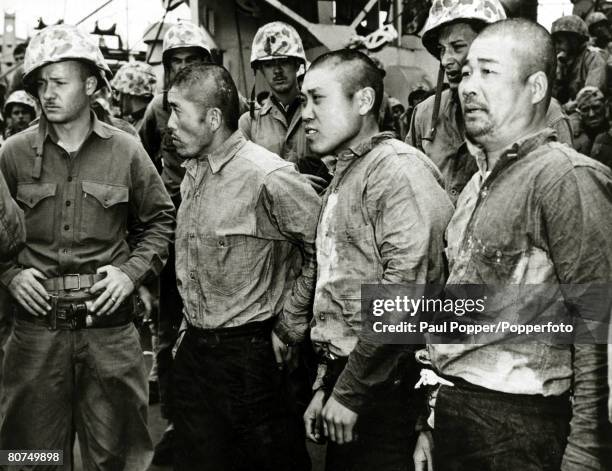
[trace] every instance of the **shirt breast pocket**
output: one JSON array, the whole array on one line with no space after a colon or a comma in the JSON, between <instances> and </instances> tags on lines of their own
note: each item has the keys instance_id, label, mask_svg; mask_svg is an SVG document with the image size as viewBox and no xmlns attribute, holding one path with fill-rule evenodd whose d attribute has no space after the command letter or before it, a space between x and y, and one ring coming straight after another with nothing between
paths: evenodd
<instances>
[{"instance_id":1,"label":"shirt breast pocket","mask_svg":"<svg viewBox=\"0 0 612 471\"><path fill-rule=\"evenodd\" d=\"M374 236L374 230L371 225L367 224L360 227L348 227L338 228L336 234L338 262L343 265L346 272L347 277L360 282L354 285L357 290L357 297L359 297L361 283L378 283L381 274L379 269L380 263L379 255ZM351 293L347 297L351 298L355 294ZM349 259L351 263L346 263Z\"/></svg>"},{"instance_id":2,"label":"shirt breast pocket","mask_svg":"<svg viewBox=\"0 0 612 471\"><path fill-rule=\"evenodd\" d=\"M129 187L122 185L115 185L90 181L82 181L82 200L80 237L81 241L96 240L109 241L121 236L126 227L129 197Z\"/></svg>"},{"instance_id":3,"label":"shirt breast pocket","mask_svg":"<svg viewBox=\"0 0 612 471\"><path fill-rule=\"evenodd\" d=\"M507 247L499 248L481 244L481 246L474 251L474 260L479 276L483 283L504 285L509 284L518 283L522 280L515 279L516 275L519 271L521 261L525 259L525 250L513 249Z\"/></svg>"},{"instance_id":4,"label":"shirt breast pocket","mask_svg":"<svg viewBox=\"0 0 612 471\"><path fill-rule=\"evenodd\" d=\"M31 183L29 184L18 184L16 198L20 205L24 211L26 224L27 238L28 241L34 241L51 242L54 234L53 228L55 204L55 197L57 190L57 184L53 183Z\"/></svg>"},{"instance_id":5,"label":"shirt breast pocket","mask_svg":"<svg viewBox=\"0 0 612 471\"><path fill-rule=\"evenodd\" d=\"M251 273L256 268L250 258L257 256L260 252L255 246L247 245L248 237L236 235L234 236L202 237L202 242L198 248L198 259L199 269L202 270L204 276L200 277L203 284L203 288L224 295L233 295L244 289L249 283L251 279Z\"/></svg>"}]
</instances>

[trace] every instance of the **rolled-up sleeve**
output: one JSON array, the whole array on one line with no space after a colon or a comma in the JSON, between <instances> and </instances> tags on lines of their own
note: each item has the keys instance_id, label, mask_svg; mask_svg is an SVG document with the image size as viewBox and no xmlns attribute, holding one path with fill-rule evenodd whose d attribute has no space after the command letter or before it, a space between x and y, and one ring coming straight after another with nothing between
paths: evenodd
<instances>
[{"instance_id":1,"label":"rolled-up sleeve","mask_svg":"<svg viewBox=\"0 0 612 471\"><path fill-rule=\"evenodd\" d=\"M130 215L131 223L130 227L137 235L133 240L133 249L127 261L118 267L127 274L136 285L140 285L146 278L158 275L166 262L169 254L169 244L173 237L175 222L173 204L153 164L141 147L135 151L130 168L131 182Z\"/></svg>"},{"instance_id":2,"label":"rolled-up sleeve","mask_svg":"<svg viewBox=\"0 0 612 471\"><path fill-rule=\"evenodd\" d=\"M607 172L586 166L576 168L564 175L550 187L542 199L543 217L550 247L550 254L563 289L566 303L572 306L576 326L574 330L597 340L599 330L605 327L604 335L608 333L609 311L609 294L602 297L593 295L601 292L600 287L609 285L612 278L612 246L609 235L612 230L612 201L610 194L612 179ZM573 394L571 427L561 469L565 471L584 470L605 470L612 461L612 424L608 422L607 409L608 389L606 380L607 358L606 345L575 345L573 357ZM601 308L606 306L605 313Z\"/></svg>"},{"instance_id":3,"label":"rolled-up sleeve","mask_svg":"<svg viewBox=\"0 0 612 471\"><path fill-rule=\"evenodd\" d=\"M292 167L286 166L271 173L267 176L262 189L262 200L268 214L280 233L300 249L302 256L302 263L300 272L293 284L290 295L286 299L283 309L274 330L284 342L290 344L298 343L304 338L309 325L313 299L316 273L316 260L315 241L318 218L321 206L321 200L306 179Z\"/></svg>"}]
</instances>

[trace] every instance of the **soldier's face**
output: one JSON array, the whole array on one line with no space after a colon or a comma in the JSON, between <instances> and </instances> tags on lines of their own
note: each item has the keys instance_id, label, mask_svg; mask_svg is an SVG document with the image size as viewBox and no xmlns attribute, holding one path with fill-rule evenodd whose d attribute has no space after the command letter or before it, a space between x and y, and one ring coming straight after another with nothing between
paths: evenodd
<instances>
[{"instance_id":1,"label":"soldier's face","mask_svg":"<svg viewBox=\"0 0 612 471\"><path fill-rule=\"evenodd\" d=\"M482 37L475 40L471 46L466 63L462 70L462 80L458 87L467 133L475 141L491 149L497 144L503 146L513 144L504 142L506 135L512 140L519 129L524 126L533 107L525 78L520 76L522 70L519 53L513 40L503 37Z\"/></svg>"},{"instance_id":2,"label":"soldier's face","mask_svg":"<svg viewBox=\"0 0 612 471\"><path fill-rule=\"evenodd\" d=\"M608 24L602 21L594 25L590 28L592 36L603 39L608 40L611 38L610 30Z\"/></svg>"},{"instance_id":3,"label":"soldier's face","mask_svg":"<svg viewBox=\"0 0 612 471\"><path fill-rule=\"evenodd\" d=\"M578 46L578 42L576 38L571 34L561 33L556 33L553 37L554 46L558 62L565 63L572 60L577 54Z\"/></svg>"},{"instance_id":4,"label":"soldier's face","mask_svg":"<svg viewBox=\"0 0 612 471\"><path fill-rule=\"evenodd\" d=\"M586 128L595 130L600 128L605 121L606 115L606 108L603 100L591 98L581 105L578 109L583 124Z\"/></svg>"},{"instance_id":5,"label":"soldier's face","mask_svg":"<svg viewBox=\"0 0 612 471\"><path fill-rule=\"evenodd\" d=\"M98 80L94 77L87 77L84 66L76 61L65 61L44 66L38 74L37 85L38 96L42 106L42 110L49 122L60 124L70 122L85 114L89 113L90 98L95 92Z\"/></svg>"},{"instance_id":6,"label":"soldier's face","mask_svg":"<svg viewBox=\"0 0 612 471\"><path fill-rule=\"evenodd\" d=\"M461 79L461 69L467 56L469 48L477 34L470 24L466 23L454 23L441 28L438 40L438 47L441 64L444 68L449 84L452 89L456 89Z\"/></svg>"},{"instance_id":7,"label":"soldier's face","mask_svg":"<svg viewBox=\"0 0 612 471\"><path fill-rule=\"evenodd\" d=\"M167 125L171 135L172 142L176 149L179 156L186 159L199 157L211 144L213 137L213 133L204 116L200 105L196 103L181 88L173 87L168 91L168 103L171 109L171 114Z\"/></svg>"},{"instance_id":8,"label":"soldier's face","mask_svg":"<svg viewBox=\"0 0 612 471\"><path fill-rule=\"evenodd\" d=\"M200 48L192 47L185 48L179 48L175 50L172 50L169 60L171 74L173 78L180 70L190 65L207 62L207 58Z\"/></svg>"},{"instance_id":9,"label":"soldier's face","mask_svg":"<svg viewBox=\"0 0 612 471\"><path fill-rule=\"evenodd\" d=\"M13 104L9 118L11 123L12 128L19 131L25 129L28 125L35 117L30 108L20 104Z\"/></svg>"},{"instance_id":10,"label":"soldier's face","mask_svg":"<svg viewBox=\"0 0 612 471\"><path fill-rule=\"evenodd\" d=\"M273 92L277 94L284 94L294 89L297 89L297 71L299 67L296 61L290 58L283 58L274 60L263 61L261 65L261 70L268 85Z\"/></svg>"},{"instance_id":11,"label":"soldier's face","mask_svg":"<svg viewBox=\"0 0 612 471\"><path fill-rule=\"evenodd\" d=\"M143 97L121 93L120 96L120 107L122 115L129 115L137 112L141 110L146 107L149 100Z\"/></svg>"},{"instance_id":12,"label":"soldier's face","mask_svg":"<svg viewBox=\"0 0 612 471\"><path fill-rule=\"evenodd\" d=\"M351 145L351 141L358 135L363 121L363 117L356 95L348 97L342 84L342 74L336 69L330 69L322 66L307 72L303 83L301 96L303 101L302 118L305 124L306 136L312 151L321 155L327 155L347 148Z\"/></svg>"}]
</instances>

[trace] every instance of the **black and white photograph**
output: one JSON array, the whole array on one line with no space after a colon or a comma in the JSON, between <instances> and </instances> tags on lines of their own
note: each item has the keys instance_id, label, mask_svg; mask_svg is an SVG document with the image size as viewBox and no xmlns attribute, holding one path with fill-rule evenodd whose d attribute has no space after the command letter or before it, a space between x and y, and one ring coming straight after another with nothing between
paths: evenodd
<instances>
[{"instance_id":1,"label":"black and white photograph","mask_svg":"<svg viewBox=\"0 0 612 471\"><path fill-rule=\"evenodd\" d=\"M0 0L0 471L612 471L612 0Z\"/></svg>"}]
</instances>

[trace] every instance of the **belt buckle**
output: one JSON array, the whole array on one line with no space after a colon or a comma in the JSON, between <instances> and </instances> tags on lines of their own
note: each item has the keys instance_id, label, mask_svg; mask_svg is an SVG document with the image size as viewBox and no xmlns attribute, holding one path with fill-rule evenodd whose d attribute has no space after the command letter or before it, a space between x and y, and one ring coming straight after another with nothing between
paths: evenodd
<instances>
[{"instance_id":1,"label":"belt buckle","mask_svg":"<svg viewBox=\"0 0 612 471\"><path fill-rule=\"evenodd\" d=\"M63 278L64 286L64 291L79 291L81 288L80 275L78 274L66 274L61 278ZM76 277L77 281L77 287L75 288L69 288L66 286L67 284L66 280L71 278L72 277Z\"/></svg>"}]
</instances>

